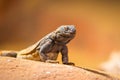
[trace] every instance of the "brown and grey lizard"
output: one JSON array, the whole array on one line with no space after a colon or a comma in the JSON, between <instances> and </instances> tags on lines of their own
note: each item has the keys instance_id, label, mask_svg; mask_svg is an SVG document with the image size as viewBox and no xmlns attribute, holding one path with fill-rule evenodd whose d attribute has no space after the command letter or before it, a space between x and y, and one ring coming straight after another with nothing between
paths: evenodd
<instances>
[{"instance_id":1,"label":"brown and grey lizard","mask_svg":"<svg viewBox=\"0 0 120 80\"><path fill-rule=\"evenodd\" d=\"M63 64L74 65L74 63L70 62L68 62L68 47L65 45L68 43L74 38L76 33L76 29L75 29L74 25L63 25L61 26L54 31L50 33L37 42L33 45L27 48L20 51L19 50L16 57L18 58L27 59L40 61L44 62L48 62L52 63L53 62L57 63L59 61L56 61L57 57L58 57L58 53L61 52L62 56L62 62Z\"/></svg>"}]
</instances>

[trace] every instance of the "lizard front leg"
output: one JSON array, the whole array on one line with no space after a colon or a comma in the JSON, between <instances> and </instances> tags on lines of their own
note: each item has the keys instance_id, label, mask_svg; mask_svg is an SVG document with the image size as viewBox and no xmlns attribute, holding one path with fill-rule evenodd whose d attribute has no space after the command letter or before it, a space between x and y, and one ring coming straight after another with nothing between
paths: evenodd
<instances>
[{"instance_id":1,"label":"lizard front leg","mask_svg":"<svg viewBox=\"0 0 120 80\"><path fill-rule=\"evenodd\" d=\"M63 46L62 50L61 48L62 60L63 64L70 65L76 65L74 63L70 62L68 62L68 50L67 46Z\"/></svg>"},{"instance_id":2,"label":"lizard front leg","mask_svg":"<svg viewBox=\"0 0 120 80\"><path fill-rule=\"evenodd\" d=\"M51 45L53 44L51 39L47 39L49 40L46 42L41 46L40 47L39 53L40 59L41 61L49 63L58 63L60 62L50 59L48 58L50 57L45 54L49 54L49 53L51 49Z\"/></svg>"}]
</instances>

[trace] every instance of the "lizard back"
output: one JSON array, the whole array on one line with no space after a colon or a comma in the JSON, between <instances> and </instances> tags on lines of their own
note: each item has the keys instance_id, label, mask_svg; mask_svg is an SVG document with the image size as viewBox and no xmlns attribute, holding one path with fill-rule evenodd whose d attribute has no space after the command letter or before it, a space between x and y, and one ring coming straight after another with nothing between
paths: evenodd
<instances>
[{"instance_id":1,"label":"lizard back","mask_svg":"<svg viewBox=\"0 0 120 80\"><path fill-rule=\"evenodd\" d=\"M37 42L31 46L29 46L29 47L22 50L17 53L20 54L25 55L29 54L34 53L32 52L36 51L37 47L39 46L41 42L48 38L50 38L48 37L54 33L50 33L48 34Z\"/></svg>"}]
</instances>

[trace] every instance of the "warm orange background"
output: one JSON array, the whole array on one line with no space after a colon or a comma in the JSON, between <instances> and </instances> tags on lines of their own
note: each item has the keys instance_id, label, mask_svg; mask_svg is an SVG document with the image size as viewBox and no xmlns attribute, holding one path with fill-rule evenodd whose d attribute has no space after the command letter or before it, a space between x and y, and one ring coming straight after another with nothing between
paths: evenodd
<instances>
[{"instance_id":1,"label":"warm orange background","mask_svg":"<svg viewBox=\"0 0 120 80\"><path fill-rule=\"evenodd\" d=\"M119 51L120 49L120 6L119 2L112 1L106 0L107 1L102 0L102 1L98 0L94 1L82 1L72 0L74 1L60 0L0 0L0 49L3 50L3 49L10 50L20 50L29 46L33 44L40 39L45 35L50 32L54 30L61 25L67 24L71 24L76 26L77 32L75 39L71 41L68 45L69 49L69 55L70 61L74 62L79 66L86 67L97 68L99 64L108 58L109 54L113 51ZM59 59L60 61L60 56Z\"/></svg>"}]
</instances>

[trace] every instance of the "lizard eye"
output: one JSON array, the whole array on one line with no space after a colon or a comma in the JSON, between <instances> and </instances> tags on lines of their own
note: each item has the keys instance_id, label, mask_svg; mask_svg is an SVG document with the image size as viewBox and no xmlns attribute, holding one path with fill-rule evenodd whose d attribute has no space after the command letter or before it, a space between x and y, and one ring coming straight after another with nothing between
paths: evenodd
<instances>
[{"instance_id":1,"label":"lizard eye","mask_svg":"<svg viewBox=\"0 0 120 80\"><path fill-rule=\"evenodd\" d=\"M69 27L64 27L65 31L68 31L69 29Z\"/></svg>"}]
</instances>

